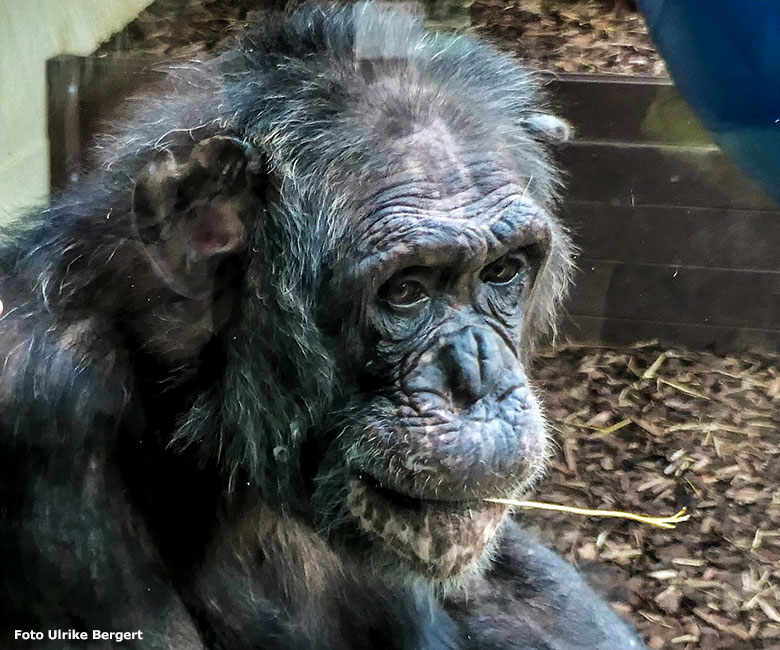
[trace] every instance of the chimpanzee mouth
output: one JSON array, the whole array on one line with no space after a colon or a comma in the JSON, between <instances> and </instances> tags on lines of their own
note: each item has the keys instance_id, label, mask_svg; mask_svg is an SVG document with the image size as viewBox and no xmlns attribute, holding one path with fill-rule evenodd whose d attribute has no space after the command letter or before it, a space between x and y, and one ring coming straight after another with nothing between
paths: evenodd
<instances>
[{"instance_id":1,"label":"chimpanzee mouth","mask_svg":"<svg viewBox=\"0 0 780 650\"><path fill-rule=\"evenodd\" d=\"M486 502L478 500L436 499L412 496L398 491L382 484L372 476L360 472L355 478L365 484L369 491L375 494L399 509L422 513L426 508L436 508L444 511L448 510L458 512L468 509L477 509L486 505Z\"/></svg>"},{"instance_id":2,"label":"chimpanzee mouth","mask_svg":"<svg viewBox=\"0 0 780 650\"><path fill-rule=\"evenodd\" d=\"M411 497L384 486L368 476L361 475L349 479L348 486L347 507L350 514L357 520L362 531L372 538L377 539L427 577L438 580L447 580L465 572L477 565L489 546L507 512L507 506L481 501L446 501Z\"/></svg>"}]
</instances>

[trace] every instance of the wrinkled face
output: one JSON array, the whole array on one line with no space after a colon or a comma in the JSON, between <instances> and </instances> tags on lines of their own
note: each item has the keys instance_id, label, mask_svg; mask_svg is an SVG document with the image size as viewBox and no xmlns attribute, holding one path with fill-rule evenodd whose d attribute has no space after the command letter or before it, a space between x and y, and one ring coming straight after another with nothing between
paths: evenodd
<instances>
[{"instance_id":1,"label":"wrinkled face","mask_svg":"<svg viewBox=\"0 0 780 650\"><path fill-rule=\"evenodd\" d=\"M399 141L399 166L366 202L370 214L356 227L350 281L361 301L352 322L345 325L345 355L351 359L358 385L344 407L336 438L317 479L316 505L329 532L359 540L373 564L445 582L479 568L506 514L506 508L483 499L511 497L529 486L542 470L547 453L544 423L520 358L524 315L532 285L549 248L551 233L548 218L525 192L528 183L514 178L488 155L463 151L443 132L431 127ZM338 511L323 508L337 494Z\"/></svg>"}]
</instances>

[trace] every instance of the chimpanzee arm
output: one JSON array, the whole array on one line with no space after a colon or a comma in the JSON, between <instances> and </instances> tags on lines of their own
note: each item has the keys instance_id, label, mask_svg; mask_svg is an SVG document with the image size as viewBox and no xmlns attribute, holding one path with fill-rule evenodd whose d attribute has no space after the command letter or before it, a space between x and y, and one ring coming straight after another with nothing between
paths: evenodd
<instances>
[{"instance_id":1,"label":"chimpanzee arm","mask_svg":"<svg viewBox=\"0 0 780 650\"><path fill-rule=\"evenodd\" d=\"M484 650L640 650L645 647L639 637L595 594L574 569L514 522L506 524L496 557L491 568L447 603L447 609L461 628L465 648Z\"/></svg>"},{"instance_id":2,"label":"chimpanzee arm","mask_svg":"<svg viewBox=\"0 0 780 650\"><path fill-rule=\"evenodd\" d=\"M6 311L0 322L0 645L4 648L16 629L63 629L141 632L143 637L122 642L142 649L203 649L200 636L168 574L167 565L149 529L150 522L123 475L125 443L153 437L176 416L157 401L150 405L140 387L166 378L167 369L194 359L213 334L216 275L223 260L246 246L244 219L250 215L246 147L232 138L216 136L192 145L177 157L171 151L157 151L129 188L105 198L100 186L112 186L108 180L76 188L75 202L29 218L29 227L3 231L5 246L0 246L0 292ZM118 205L113 220L106 221L104 199ZM135 471L144 480L144 456Z\"/></svg>"},{"instance_id":3,"label":"chimpanzee arm","mask_svg":"<svg viewBox=\"0 0 780 650\"><path fill-rule=\"evenodd\" d=\"M3 505L0 521L0 629L1 647L30 647L14 640L14 630L67 630L121 632L141 632L140 637L122 642L125 647L167 650L174 648L202 649L199 634L169 580L148 533L128 497L117 468L116 449L120 430L128 425L130 384L120 355L107 346L106 334L86 320L59 329L42 314L22 314L22 308L1 321L0 369L0 501ZM70 648L69 641L50 642L55 648ZM109 640L89 647L113 647ZM13 306L13 297L5 293L5 304ZM83 647L84 641L73 641L72 647ZM100 349L89 349L97 341ZM50 647L47 642L33 647Z\"/></svg>"},{"instance_id":4,"label":"chimpanzee arm","mask_svg":"<svg viewBox=\"0 0 780 650\"><path fill-rule=\"evenodd\" d=\"M272 649L319 650L456 650L456 628L428 588L389 585L336 552L313 530L291 516L279 514L254 500L237 497L233 501L234 515L225 517L198 572L193 574L185 598L198 618L207 643L216 650Z\"/></svg>"}]
</instances>

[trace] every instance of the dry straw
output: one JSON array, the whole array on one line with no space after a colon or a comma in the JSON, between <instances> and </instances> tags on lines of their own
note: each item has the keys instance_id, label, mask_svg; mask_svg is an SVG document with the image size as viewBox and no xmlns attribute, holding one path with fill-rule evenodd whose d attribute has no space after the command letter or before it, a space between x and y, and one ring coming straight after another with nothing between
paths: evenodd
<instances>
[{"instance_id":1,"label":"dry straw","mask_svg":"<svg viewBox=\"0 0 780 650\"><path fill-rule=\"evenodd\" d=\"M622 511L587 509L556 504L512 499L489 498L484 501L498 504L509 505L522 508L551 510L592 517L619 518L631 520L660 528L673 529L680 523L689 520L690 516L684 507L673 515L662 517L645 515Z\"/></svg>"}]
</instances>

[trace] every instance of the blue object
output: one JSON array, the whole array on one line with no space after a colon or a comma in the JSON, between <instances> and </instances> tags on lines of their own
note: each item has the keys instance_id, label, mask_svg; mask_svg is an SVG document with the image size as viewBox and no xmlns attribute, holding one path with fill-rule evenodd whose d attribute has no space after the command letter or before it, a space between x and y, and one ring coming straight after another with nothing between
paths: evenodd
<instances>
[{"instance_id":1,"label":"blue object","mask_svg":"<svg viewBox=\"0 0 780 650\"><path fill-rule=\"evenodd\" d=\"M713 136L719 146L776 201L780 204L780 0L636 0L646 19L652 36L678 88Z\"/></svg>"}]
</instances>

